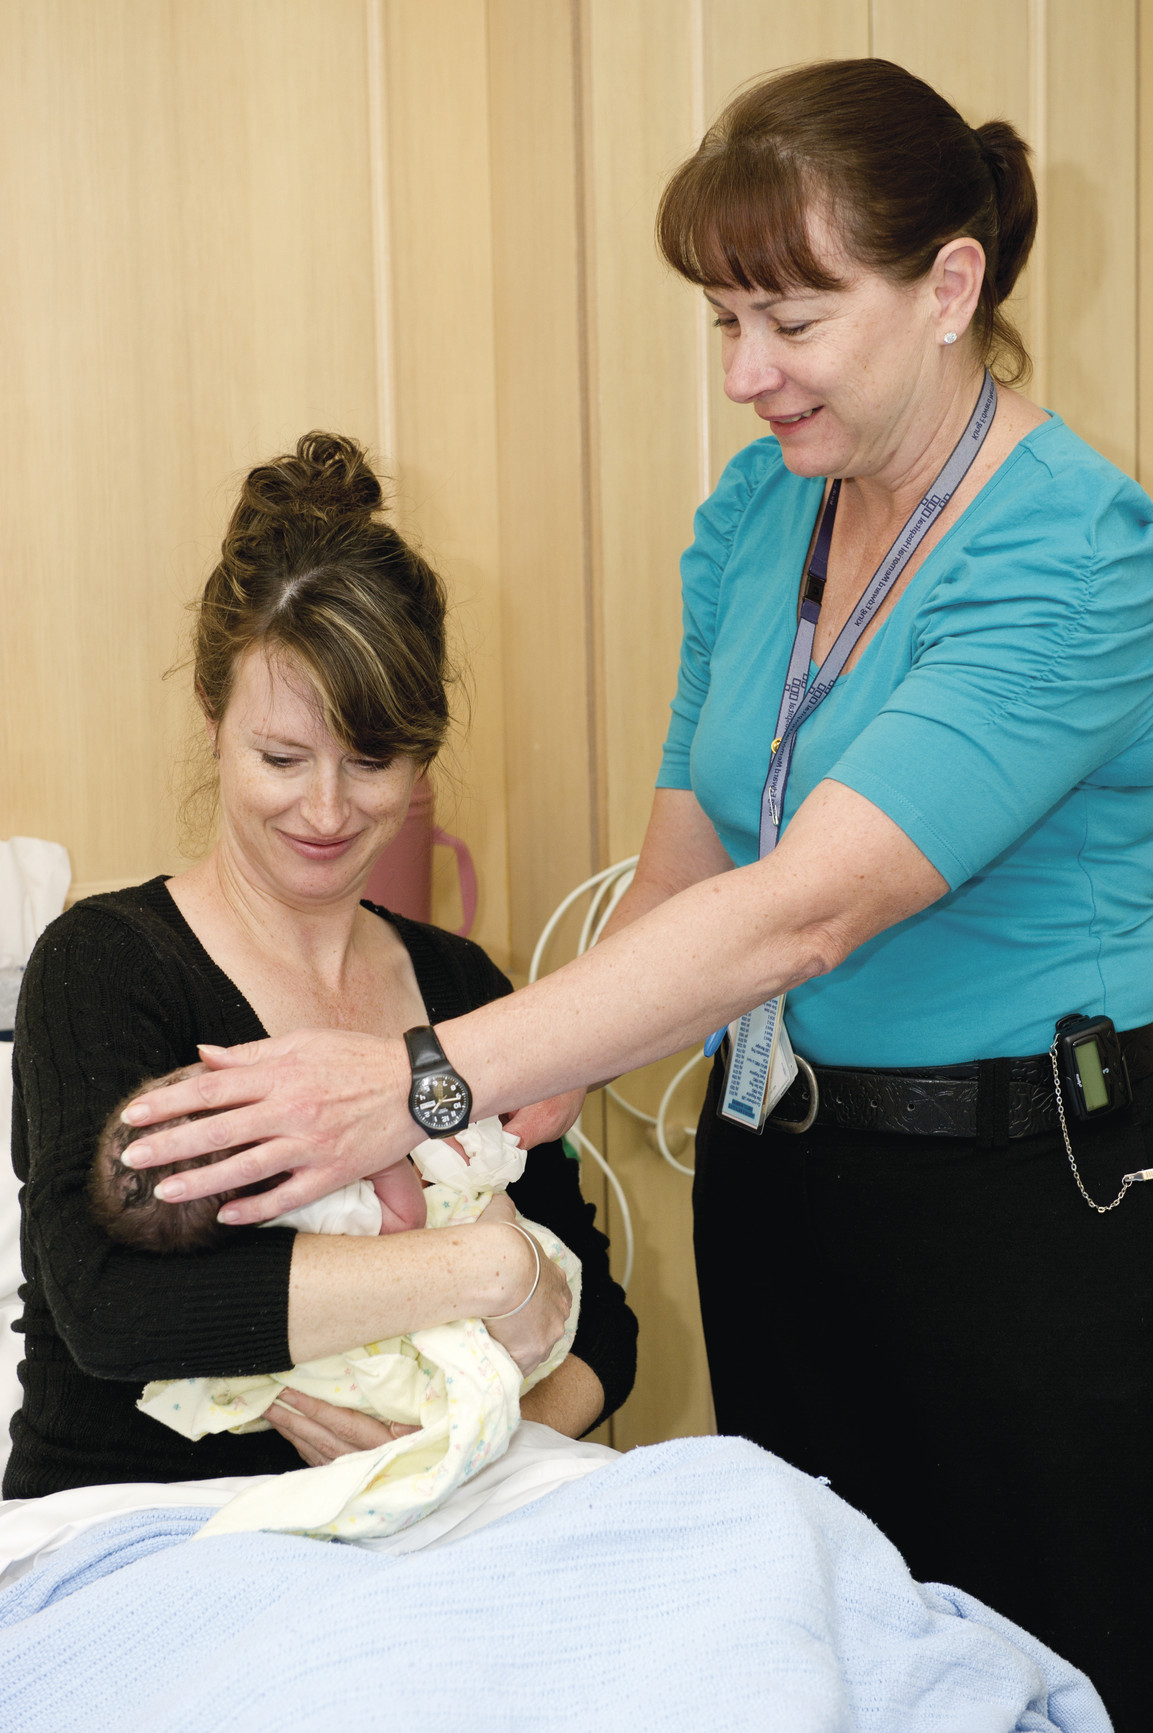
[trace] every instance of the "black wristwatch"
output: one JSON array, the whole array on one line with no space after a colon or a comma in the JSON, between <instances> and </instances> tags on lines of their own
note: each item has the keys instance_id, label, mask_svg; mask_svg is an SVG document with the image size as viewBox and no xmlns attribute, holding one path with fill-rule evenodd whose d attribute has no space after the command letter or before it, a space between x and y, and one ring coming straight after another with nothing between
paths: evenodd
<instances>
[{"instance_id":1,"label":"black wristwatch","mask_svg":"<svg viewBox=\"0 0 1153 1733\"><path fill-rule=\"evenodd\" d=\"M427 1026L417 1026L405 1032L404 1037L412 1070L412 1082L408 1099L409 1111L414 1120L433 1137L451 1136L468 1125L472 1107L472 1095L468 1085L450 1064L433 1029Z\"/></svg>"}]
</instances>

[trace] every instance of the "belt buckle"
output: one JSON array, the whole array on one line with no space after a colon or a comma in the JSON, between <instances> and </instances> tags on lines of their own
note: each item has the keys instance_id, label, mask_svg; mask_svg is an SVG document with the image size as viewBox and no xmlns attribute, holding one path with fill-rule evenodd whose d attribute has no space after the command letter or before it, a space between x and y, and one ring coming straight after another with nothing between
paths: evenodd
<instances>
[{"instance_id":1,"label":"belt buckle","mask_svg":"<svg viewBox=\"0 0 1153 1733\"><path fill-rule=\"evenodd\" d=\"M819 1088L815 1072L807 1060L799 1054L794 1053L799 1072L803 1075L809 1092L810 1104L808 1110L801 1120L792 1120L769 1116L767 1123L771 1124L778 1129L791 1134L799 1135L811 1128L815 1121L819 1107Z\"/></svg>"}]
</instances>

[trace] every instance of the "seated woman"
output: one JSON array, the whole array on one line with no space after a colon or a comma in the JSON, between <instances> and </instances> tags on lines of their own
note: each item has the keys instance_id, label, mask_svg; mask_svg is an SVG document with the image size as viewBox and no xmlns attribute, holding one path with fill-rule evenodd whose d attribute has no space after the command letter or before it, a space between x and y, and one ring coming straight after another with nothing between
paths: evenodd
<instances>
[{"instance_id":1,"label":"seated woman","mask_svg":"<svg viewBox=\"0 0 1153 1733\"><path fill-rule=\"evenodd\" d=\"M80 902L46 930L28 965L14 1043L14 1162L23 1186L24 1395L3 1492L20 1499L80 1485L282 1472L388 1442L391 1429L372 1417L287 1394L271 1415L276 1431L187 1440L136 1411L140 1383L158 1379L256 1374L469 1316L491 1319L491 1331L526 1374L545 1359L563 1332L569 1297L564 1274L546 1258L534 1295L535 1251L511 1225L513 1209L553 1230L583 1262L582 1312L572 1354L524 1399L523 1414L577 1437L620 1403L632 1385L636 1324L608 1273L607 1246L579 1192L577 1169L557 1142L536 1147L523 1177L474 1224L364 1238L244 1228L216 1246L170 1260L115 1245L91 1218L85 1189L99 1133L112 1107L143 1080L196 1061L198 1043L230 1045L311 1025L388 1036L464 1013L512 990L476 944L359 901L374 862L402 824L416 774L436 757L448 723L443 585L379 514L382 490L354 442L318 433L249 475L197 613L194 682L219 771L220 839L189 872Z\"/></svg>"}]
</instances>

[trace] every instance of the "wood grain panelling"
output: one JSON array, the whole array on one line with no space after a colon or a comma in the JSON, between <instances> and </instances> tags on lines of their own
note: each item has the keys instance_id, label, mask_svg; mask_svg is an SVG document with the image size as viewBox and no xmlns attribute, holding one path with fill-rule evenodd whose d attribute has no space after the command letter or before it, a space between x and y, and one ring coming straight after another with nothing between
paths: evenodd
<instances>
[{"instance_id":1,"label":"wood grain panelling","mask_svg":"<svg viewBox=\"0 0 1153 1733\"><path fill-rule=\"evenodd\" d=\"M696 312L680 284L655 261L652 234L657 199L668 173L692 146L693 8L686 0L669 0L659 8L659 29L653 9L609 0L587 0L586 66L589 211L596 354L596 483L598 493L609 853L613 859L635 852L643 834L675 675L680 614L676 572L697 496Z\"/></svg>"},{"instance_id":2,"label":"wood grain panelling","mask_svg":"<svg viewBox=\"0 0 1153 1733\"><path fill-rule=\"evenodd\" d=\"M973 126L994 118L1008 119L1028 137L1030 121L1030 12L1034 0L971 0L962 14L945 6L927 5L917 0L872 0L872 54L901 64L941 92Z\"/></svg>"},{"instance_id":3,"label":"wood grain panelling","mask_svg":"<svg viewBox=\"0 0 1153 1733\"><path fill-rule=\"evenodd\" d=\"M1099 0L1089 9L1077 0L1047 0L1044 81L1046 105L1042 192L1046 206L1045 268L1046 404L1060 413L1080 435L1120 467L1135 474L1137 434L1137 11L1135 0Z\"/></svg>"},{"instance_id":4,"label":"wood grain panelling","mask_svg":"<svg viewBox=\"0 0 1153 1733\"><path fill-rule=\"evenodd\" d=\"M612 1421L612 1442L620 1450L670 1437L697 1435L713 1431L711 1397L701 1329L692 1250L691 1180L667 1166L645 1129L610 1100L605 1107L605 1146L630 1201L636 1237L636 1265L628 1296L640 1322L640 1348L635 1392ZM623 1079L616 1087L624 1098L654 1115L665 1088L688 1054ZM702 1063L678 1093L674 1124L694 1124L708 1072ZM613 1233L614 1267L619 1271L623 1249L612 1195L608 1199L608 1219ZM680 1159L692 1166L692 1141Z\"/></svg>"},{"instance_id":5,"label":"wood grain panelling","mask_svg":"<svg viewBox=\"0 0 1153 1733\"><path fill-rule=\"evenodd\" d=\"M694 145L700 106L700 11L686 0L671 0L658 9L590 0L583 7L587 215L586 248L593 355L595 555L599 606L604 785L609 860L636 852L642 838L674 685L680 633L678 562L700 494L702 410L698 302L656 259L652 240L656 202L668 174ZM637 1238L637 1261L629 1296L642 1326L637 1390L613 1422L612 1437L619 1448L710 1428L709 1402L692 1263L689 1182L661 1163L636 1122L610 1105L606 1113L606 1150L630 1198ZM624 1085L644 1106L660 1098L662 1067ZM616 1230L615 1207L610 1199L607 1221ZM620 1237L614 1232L614 1257L619 1269Z\"/></svg>"},{"instance_id":6,"label":"wood grain panelling","mask_svg":"<svg viewBox=\"0 0 1153 1733\"><path fill-rule=\"evenodd\" d=\"M595 786L596 718L589 506L586 321L580 240L583 218L577 34L573 7L530 0L493 0L488 9L493 205L493 246L501 623L507 679L503 693L512 967L525 973L541 929L557 902L599 864Z\"/></svg>"},{"instance_id":7,"label":"wood grain panelling","mask_svg":"<svg viewBox=\"0 0 1153 1733\"><path fill-rule=\"evenodd\" d=\"M438 0L433 6L388 0L381 34L389 172L392 337L396 450L393 463L400 516L450 583L459 656L469 669L474 701L468 734L455 747L459 776L454 788L441 784L441 815L453 830L464 832L476 860L482 897L474 936L504 965L509 955L508 851L504 745L497 439L486 7L477 0Z\"/></svg>"},{"instance_id":8,"label":"wood grain panelling","mask_svg":"<svg viewBox=\"0 0 1153 1733\"><path fill-rule=\"evenodd\" d=\"M1147 490L1153 488L1153 0L1140 0L1138 11L1138 138L1137 163L1138 209L1137 308L1138 324L1138 478Z\"/></svg>"},{"instance_id":9,"label":"wood grain panelling","mask_svg":"<svg viewBox=\"0 0 1153 1733\"><path fill-rule=\"evenodd\" d=\"M6 333L0 507L5 525L0 638L0 833L32 832L65 842L80 882L134 879L180 863L169 783L188 719L183 681L160 682L182 643L182 605L202 581L229 508L236 472L316 425L335 425L375 440L374 347L364 80L364 14L360 0L318 6L298 0L199 0L193 5L158 5L148 0L6 0L0 11L0 200L6 233L0 276L0 320Z\"/></svg>"}]
</instances>

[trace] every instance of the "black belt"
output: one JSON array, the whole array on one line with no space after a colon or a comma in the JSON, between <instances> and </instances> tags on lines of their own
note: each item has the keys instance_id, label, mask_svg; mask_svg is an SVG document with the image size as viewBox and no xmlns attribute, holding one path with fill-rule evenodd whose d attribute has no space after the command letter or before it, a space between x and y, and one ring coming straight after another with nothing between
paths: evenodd
<instances>
[{"instance_id":1,"label":"black belt","mask_svg":"<svg viewBox=\"0 0 1153 1733\"><path fill-rule=\"evenodd\" d=\"M811 1120L812 1095L803 1071L776 1106L771 1122L780 1125L812 1123L849 1129L926 1136L975 1139L987 1147L1056 1130L1058 1122L1051 1061L1047 1054L985 1060L945 1066L863 1070L819 1065L810 1067L817 1083L817 1112ZM1136 1085L1153 1074L1153 1024L1119 1034L1132 1085Z\"/></svg>"}]
</instances>

